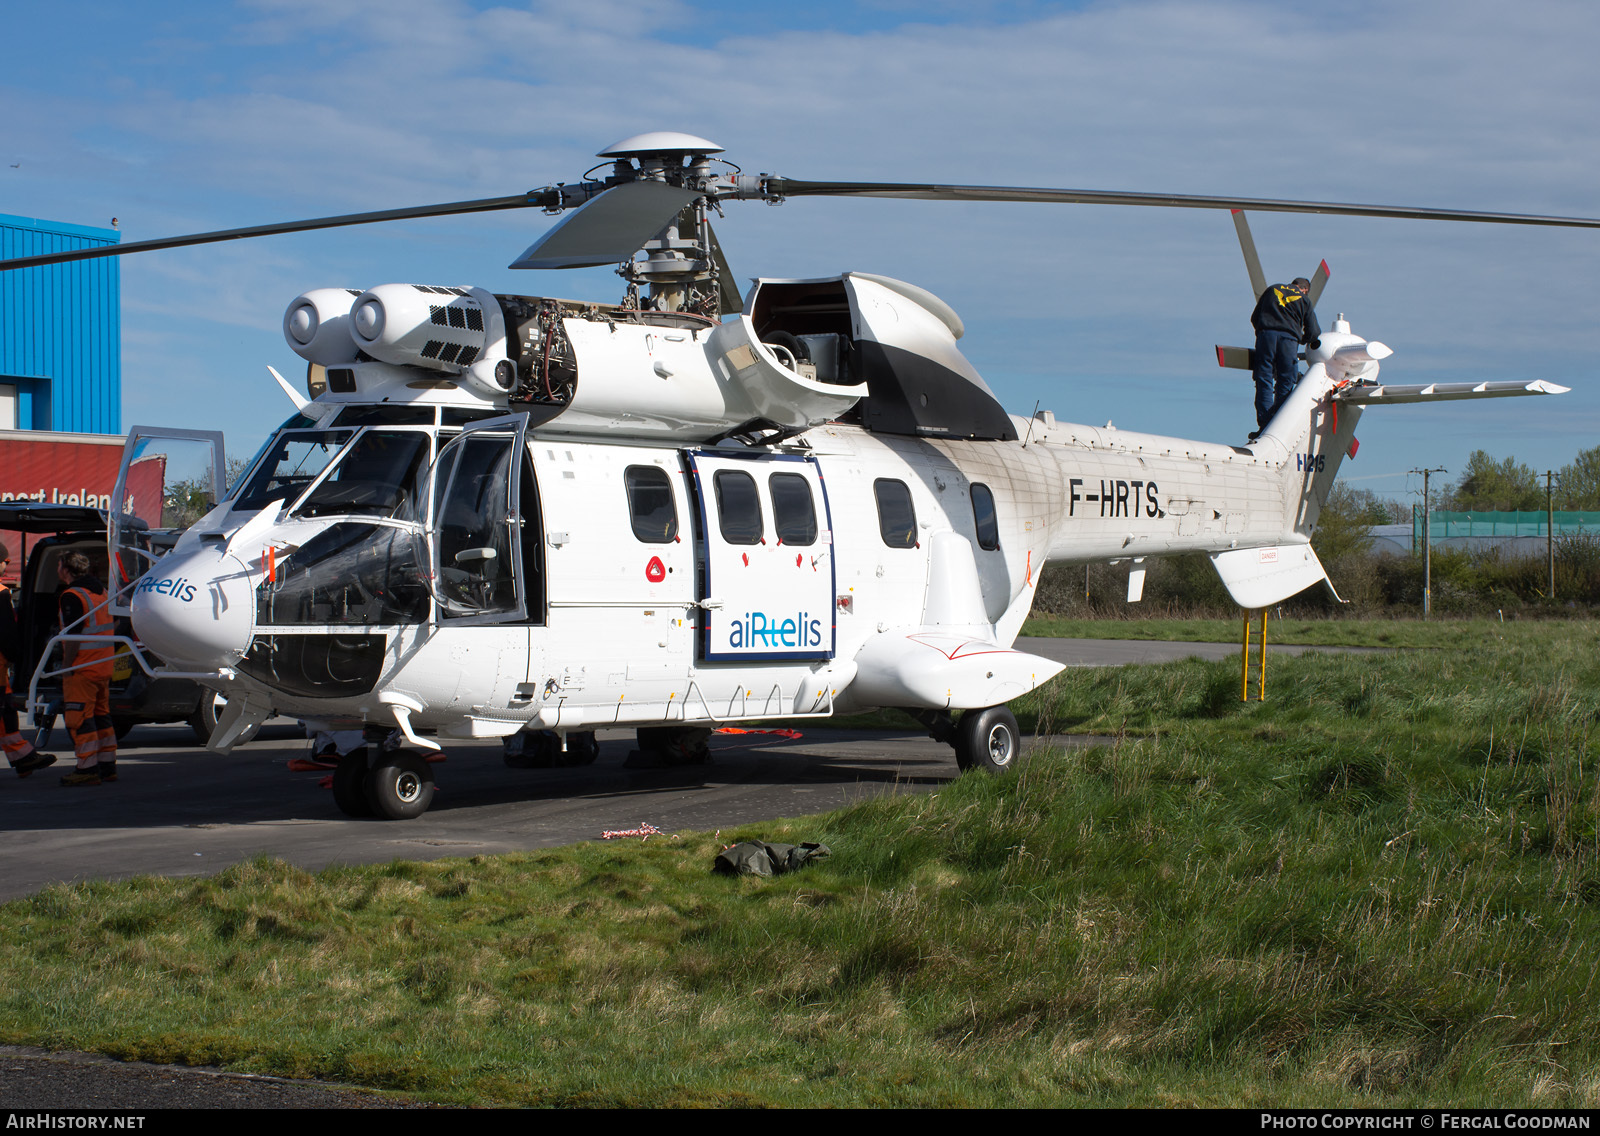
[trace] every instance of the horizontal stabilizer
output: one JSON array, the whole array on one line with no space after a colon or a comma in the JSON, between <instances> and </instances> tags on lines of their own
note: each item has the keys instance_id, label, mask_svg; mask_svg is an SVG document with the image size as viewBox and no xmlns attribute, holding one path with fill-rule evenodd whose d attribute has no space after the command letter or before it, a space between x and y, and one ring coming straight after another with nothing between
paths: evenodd
<instances>
[{"instance_id":1,"label":"horizontal stabilizer","mask_svg":"<svg viewBox=\"0 0 1600 1136\"><path fill-rule=\"evenodd\" d=\"M1217 345L1216 350L1219 367L1249 370L1254 370L1254 358L1252 349L1246 348Z\"/></svg>"},{"instance_id":2,"label":"horizontal stabilizer","mask_svg":"<svg viewBox=\"0 0 1600 1136\"><path fill-rule=\"evenodd\" d=\"M1065 669L1058 662L943 629L926 627L882 634L869 641L856 656L857 676L849 691L853 699L863 705L941 709L967 709L998 705L1032 690Z\"/></svg>"},{"instance_id":3,"label":"horizontal stabilizer","mask_svg":"<svg viewBox=\"0 0 1600 1136\"><path fill-rule=\"evenodd\" d=\"M1570 388L1541 380L1523 381L1436 383L1421 385L1404 385L1384 384L1351 386L1335 392L1331 397L1337 401L1366 405L1429 402L1438 401L1567 393Z\"/></svg>"},{"instance_id":4,"label":"horizontal stabilizer","mask_svg":"<svg viewBox=\"0 0 1600 1136\"><path fill-rule=\"evenodd\" d=\"M1235 602L1245 609L1255 610L1275 605L1317 583L1324 583L1333 591L1324 569L1312 548L1305 544L1237 549L1211 554L1211 559L1224 585Z\"/></svg>"}]
</instances>

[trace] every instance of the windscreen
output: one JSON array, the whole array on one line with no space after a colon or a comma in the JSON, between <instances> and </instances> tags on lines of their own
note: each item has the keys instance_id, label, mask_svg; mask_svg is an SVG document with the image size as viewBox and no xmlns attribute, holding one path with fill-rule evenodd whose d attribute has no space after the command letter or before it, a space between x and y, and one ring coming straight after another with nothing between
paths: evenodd
<instances>
[{"instance_id":1,"label":"windscreen","mask_svg":"<svg viewBox=\"0 0 1600 1136\"><path fill-rule=\"evenodd\" d=\"M338 461L337 465L316 487L296 511L301 516L347 515L392 516L401 507L414 500L419 487L419 477L429 453L428 434L420 431L368 430L355 441Z\"/></svg>"},{"instance_id":2,"label":"windscreen","mask_svg":"<svg viewBox=\"0 0 1600 1136\"><path fill-rule=\"evenodd\" d=\"M233 500L233 508L240 510L258 510L273 502L297 498L334 458L353 435L353 430L282 431L273 441L244 488Z\"/></svg>"}]
</instances>

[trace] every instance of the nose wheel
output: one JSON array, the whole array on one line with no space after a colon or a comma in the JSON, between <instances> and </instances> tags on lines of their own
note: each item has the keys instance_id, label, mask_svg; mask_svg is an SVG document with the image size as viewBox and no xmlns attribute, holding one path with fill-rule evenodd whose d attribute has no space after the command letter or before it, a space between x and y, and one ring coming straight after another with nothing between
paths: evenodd
<instances>
[{"instance_id":1,"label":"nose wheel","mask_svg":"<svg viewBox=\"0 0 1600 1136\"><path fill-rule=\"evenodd\" d=\"M372 808L366 797L365 785L368 772L368 751L363 745L340 757L332 779L332 789L336 805L345 815L358 818L372 815Z\"/></svg>"}]
</instances>

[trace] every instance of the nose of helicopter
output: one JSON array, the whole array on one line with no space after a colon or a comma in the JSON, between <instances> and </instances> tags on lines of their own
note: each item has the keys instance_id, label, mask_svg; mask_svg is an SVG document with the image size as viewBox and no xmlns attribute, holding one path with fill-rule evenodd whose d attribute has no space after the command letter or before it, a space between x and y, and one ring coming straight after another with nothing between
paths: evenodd
<instances>
[{"instance_id":1,"label":"nose of helicopter","mask_svg":"<svg viewBox=\"0 0 1600 1136\"><path fill-rule=\"evenodd\" d=\"M188 670L211 670L237 663L249 648L253 636L255 573L243 562L220 547L202 546L170 554L157 563L134 588L130 606L135 635L173 666Z\"/></svg>"}]
</instances>

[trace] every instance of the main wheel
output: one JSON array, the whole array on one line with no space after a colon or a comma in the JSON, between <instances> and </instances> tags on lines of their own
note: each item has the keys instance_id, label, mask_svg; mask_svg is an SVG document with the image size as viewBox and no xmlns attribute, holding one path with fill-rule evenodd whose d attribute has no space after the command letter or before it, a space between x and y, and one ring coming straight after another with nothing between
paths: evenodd
<instances>
[{"instance_id":1,"label":"main wheel","mask_svg":"<svg viewBox=\"0 0 1600 1136\"><path fill-rule=\"evenodd\" d=\"M565 752L557 748L557 764L564 766L581 766L593 764L598 757L599 749L597 738L592 731L568 733Z\"/></svg>"},{"instance_id":2,"label":"main wheel","mask_svg":"<svg viewBox=\"0 0 1600 1136\"><path fill-rule=\"evenodd\" d=\"M957 725L955 748L958 765L963 771L977 769L992 773L1001 773L1017 767L1021 763L1022 749L1021 734L1015 717L1004 705L966 711Z\"/></svg>"},{"instance_id":3,"label":"main wheel","mask_svg":"<svg viewBox=\"0 0 1600 1136\"><path fill-rule=\"evenodd\" d=\"M368 772L368 751L364 746L358 748L339 758L332 779L332 789L336 805L346 815L352 817L366 817L372 815L372 808L366 794L366 783Z\"/></svg>"},{"instance_id":4,"label":"main wheel","mask_svg":"<svg viewBox=\"0 0 1600 1136\"><path fill-rule=\"evenodd\" d=\"M598 742L593 732L574 732L567 735L566 750L562 749L561 738L553 731L543 730L514 735L504 744L503 761L508 767L529 769L579 766L592 764L598 756Z\"/></svg>"},{"instance_id":5,"label":"main wheel","mask_svg":"<svg viewBox=\"0 0 1600 1136\"><path fill-rule=\"evenodd\" d=\"M711 759L708 743L712 730L702 727L679 727L639 727L636 732L639 750L656 754L662 764L671 766L709 764Z\"/></svg>"},{"instance_id":6,"label":"main wheel","mask_svg":"<svg viewBox=\"0 0 1600 1136\"><path fill-rule=\"evenodd\" d=\"M435 788L431 770L426 762L417 755L402 750L380 756L373 764L366 779L366 794L374 814L389 819L412 819L424 813L431 804Z\"/></svg>"}]
</instances>

